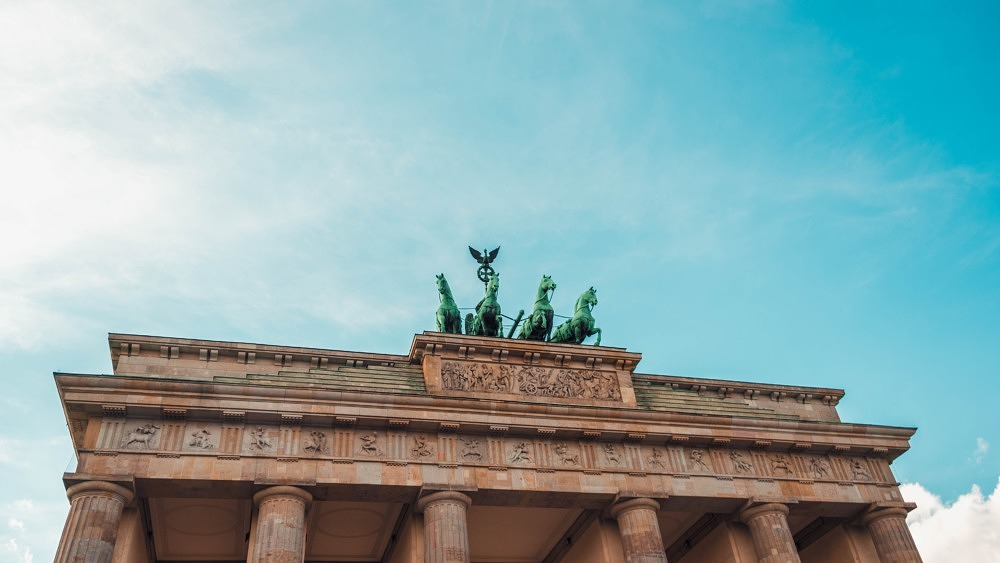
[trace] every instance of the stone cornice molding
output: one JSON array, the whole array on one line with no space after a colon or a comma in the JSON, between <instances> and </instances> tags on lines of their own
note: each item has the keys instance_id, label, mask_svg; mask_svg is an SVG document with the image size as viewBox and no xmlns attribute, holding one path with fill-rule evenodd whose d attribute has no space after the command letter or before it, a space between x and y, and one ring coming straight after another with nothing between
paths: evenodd
<instances>
[{"instance_id":1,"label":"stone cornice molding","mask_svg":"<svg viewBox=\"0 0 1000 563\"><path fill-rule=\"evenodd\" d=\"M376 364L409 363L409 358L404 355L347 351L330 349L208 340L114 333L109 333L108 338L113 365L117 367L121 356L142 355L148 354L169 359L185 358L216 362L248 363L246 354L254 354L256 358L251 363L262 363L271 362L277 357L283 358L287 356L304 360L326 360L326 364L345 364L349 361Z\"/></svg>"},{"instance_id":2,"label":"stone cornice molding","mask_svg":"<svg viewBox=\"0 0 1000 563\"><path fill-rule=\"evenodd\" d=\"M501 339L431 332L414 335L409 354L410 361L416 363L428 355L440 355L478 361L566 367L575 366L579 368L621 370L631 373L642 358L641 353L629 352L623 348L604 347L570 344L560 344L514 339Z\"/></svg>"},{"instance_id":3,"label":"stone cornice molding","mask_svg":"<svg viewBox=\"0 0 1000 563\"><path fill-rule=\"evenodd\" d=\"M281 400L285 411L301 413L313 420L342 416L347 411L362 425L378 425L380 420L411 418L416 421L434 421L434 427L443 422L459 421L463 427L509 425L511 433L537 434L537 426L523 426L526 416L545 419L556 429L564 433L600 427L610 436L641 431L646 435L645 443L666 442L684 436L690 444L708 444L714 439L728 436L735 446L759 441L762 430L771 433L769 450L786 451L793 446L802 448L802 434L811 435L811 451L821 452L833 448L843 451L862 453L870 451L891 460L905 452L915 429L861 424L694 415L611 406L575 405L553 405L503 401L491 402L489 411L470 407L470 400L416 395L389 395L308 388L283 388ZM129 404L129 415L159 417L162 405L187 409L189 419L200 411L204 417L238 403L248 418L274 416L274 388L241 386L237 384L124 376L101 376L58 373L55 377L60 395L69 412L98 415L103 404L122 403L135 394L153 393L163 402L157 405ZM255 414L254 401L260 401L260 409ZM394 411L386 417L387 404Z\"/></svg>"},{"instance_id":4,"label":"stone cornice molding","mask_svg":"<svg viewBox=\"0 0 1000 563\"><path fill-rule=\"evenodd\" d=\"M800 402L817 401L834 407L846 394L843 389L772 384L764 383L696 378L668 375L633 373L633 382L638 381L649 382L658 385L668 385L675 389L680 389L717 394L722 397L741 396L748 399L765 398L775 401L795 401Z\"/></svg>"}]
</instances>

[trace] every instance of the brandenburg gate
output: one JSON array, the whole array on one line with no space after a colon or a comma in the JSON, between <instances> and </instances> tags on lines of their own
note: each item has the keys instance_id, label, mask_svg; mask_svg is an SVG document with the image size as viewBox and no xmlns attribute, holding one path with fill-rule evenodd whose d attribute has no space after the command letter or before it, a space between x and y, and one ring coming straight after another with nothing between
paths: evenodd
<instances>
[{"instance_id":1,"label":"brandenburg gate","mask_svg":"<svg viewBox=\"0 0 1000 563\"><path fill-rule=\"evenodd\" d=\"M79 463L64 479L71 506L56 557L56 562L480 562L484 563L725 562L920 562L904 519L911 506L901 498L890 464L908 449L913 429L842 422L836 412L843 390L638 373L640 354L620 348L436 332L415 335L408 353L400 355L120 334L109 335L113 375L57 373L55 377Z\"/></svg>"}]
</instances>

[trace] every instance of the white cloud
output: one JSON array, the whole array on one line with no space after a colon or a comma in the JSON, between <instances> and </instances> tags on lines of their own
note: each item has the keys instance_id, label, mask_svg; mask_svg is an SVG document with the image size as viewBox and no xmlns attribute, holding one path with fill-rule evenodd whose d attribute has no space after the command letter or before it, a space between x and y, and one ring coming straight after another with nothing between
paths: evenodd
<instances>
[{"instance_id":1,"label":"white cloud","mask_svg":"<svg viewBox=\"0 0 1000 563\"><path fill-rule=\"evenodd\" d=\"M977 437L976 440L977 445L972 455L972 460L977 464L981 464L987 453L989 449L989 445L988 441L981 437Z\"/></svg>"},{"instance_id":2,"label":"white cloud","mask_svg":"<svg viewBox=\"0 0 1000 563\"><path fill-rule=\"evenodd\" d=\"M15 561L26 563L33 563L33 555L30 548L26 546L22 548L14 538L9 538L3 544L7 552L14 555L16 557Z\"/></svg>"},{"instance_id":3,"label":"white cloud","mask_svg":"<svg viewBox=\"0 0 1000 563\"><path fill-rule=\"evenodd\" d=\"M17 519L13 518L8 518L8 527L22 532L26 530L25 526L23 522Z\"/></svg>"},{"instance_id":4,"label":"white cloud","mask_svg":"<svg viewBox=\"0 0 1000 563\"><path fill-rule=\"evenodd\" d=\"M925 563L948 563L956 561L974 561L978 563L1000 563L1000 479L998 485L991 495L984 497L978 486L973 486L970 492L959 497L954 503L946 504L937 496L918 483L905 484L900 487L903 496L906 500L917 503L917 508L908 515L907 522Z\"/></svg>"}]
</instances>

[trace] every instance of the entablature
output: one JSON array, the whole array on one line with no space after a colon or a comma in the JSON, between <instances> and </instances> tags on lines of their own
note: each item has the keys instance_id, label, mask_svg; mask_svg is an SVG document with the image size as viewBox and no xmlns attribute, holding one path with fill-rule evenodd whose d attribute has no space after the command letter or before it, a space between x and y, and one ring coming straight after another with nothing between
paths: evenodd
<instances>
[{"instance_id":1,"label":"entablature","mask_svg":"<svg viewBox=\"0 0 1000 563\"><path fill-rule=\"evenodd\" d=\"M368 428L404 427L427 432L500 433L525 436L544 435L558 437L654 444L674 443L698 446L727 446L772 451L836 452L894 458L906 451L914 429L802 420L747 418L652 411L621 406L544 404L524 401L484 401L457 397L440 397L413 395L389 395L305 388L242 386L235 384L118 376L56 374L56 380L77 447L82 444L88 418L128 418L208 420L240 420L248 423L279 424L294 421L302 424L327 427L346 425Z\"/></svg>"}]
</instances>

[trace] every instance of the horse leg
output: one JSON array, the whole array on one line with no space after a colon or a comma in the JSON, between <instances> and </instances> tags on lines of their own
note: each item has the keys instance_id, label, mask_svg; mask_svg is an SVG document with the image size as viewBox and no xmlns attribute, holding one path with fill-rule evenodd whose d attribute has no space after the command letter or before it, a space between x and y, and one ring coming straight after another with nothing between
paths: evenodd
<instances>
[{"instance_id":1,"label":"horse leg","mask_svg":"<svg viewBox=\"0 0 1000 563\"><path fill-rule=\"evenodd\" d=\"M597 338L594 344L594 346L600 346L602 332L600 328L595 327L594 330L597 334Z\"/></svg>"}]
</instances>

